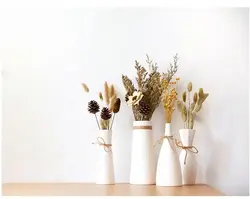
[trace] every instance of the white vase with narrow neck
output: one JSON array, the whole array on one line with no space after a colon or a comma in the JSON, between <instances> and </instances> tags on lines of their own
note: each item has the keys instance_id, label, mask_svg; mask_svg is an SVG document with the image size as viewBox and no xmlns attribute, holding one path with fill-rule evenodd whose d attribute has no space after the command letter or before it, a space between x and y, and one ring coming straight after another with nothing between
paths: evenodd
<instances>
[{"instance_id":1,"label":"white vase with narrow neck","mask_svg":"<svg viewBox=\"0 0 250 199\"><path fill-rule=\"evenodd\" d=\"M104 144L103 142L104 140L105 144L112 144L112 130L99 130L98 141L97 139L98 155L98 159L96 171L97 171L96 176L96 184L115 184L114 173L113 155L112 152L112 146L106 147L104 145L100 145L100 144Z\"/></svg>"},{"instance_id":2,"label":"white vase with narrow neck","mask_svg":"<svg viewBox=\"0 0 250 199\"><path fill-rule=\"evenodd\" d=\"M156 175L156 186L182 186L182 180L181 169L178 155L176 149L175 143L173 139L164 138L162 144L158 159ZM171 127L170 123L166 123L165 126L165 136L173 136L173 135L170 128Z\"/></svg>"},{"instance_id":3,"label":"white vase with narrow neck","mask_svg":"<svg viewBox=\"0 0 250 199\"><path fill-rule=\"evenodd\" d=\"M153 145L152 127L152 123L149 121L134 121L133 127L134 126L132 138L131 164L130 173L130 184L137 184L142 185L151 184L155 184L155 159Z\"/></svg>"},{"instance_id":4,"label":"white vase with narrow neck","mask_svg":"<svg viewBox=\"0 0 250 199\"><path fill-rule=\"evenodd\" d=\"M191 152L188 150L182 149L180 153L179 159L180 159L182 174L182 181L183 185L191 185L196 183L197 169L197 167L196 154ZM191 129L180 129L179 131L182 144L185 147L192 147L195 134L195 130ZM186 163L185 161L186 158Z\"/></svg>"}]
</instances>

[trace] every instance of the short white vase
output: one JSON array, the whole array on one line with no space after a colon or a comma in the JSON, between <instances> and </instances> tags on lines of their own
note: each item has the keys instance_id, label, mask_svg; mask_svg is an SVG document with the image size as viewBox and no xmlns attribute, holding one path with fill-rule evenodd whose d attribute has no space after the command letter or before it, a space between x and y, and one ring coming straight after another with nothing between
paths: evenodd
<instances>
[{"instance_id":1,"label":"short white vase","mask_svg":"<svg viewBox=\"0 0 250 199\"><path fill-rule=\"evenodd\" d=\"M182 144L184 148L187 148L181 150L179 158L180 159L182 174L182 181L183 185L190 185L195 184L196 180L197 172L197 167L196 154L192 152L193 142L195 134L195 130L191 129L180 129L179 131Z\"/></svg>"},{"instance_id":2,"label":"short white vase","mask_svg":"<svg viewBox=\"0 0 250 199\"><path fill-rule=\"evenodd\" d=\"M114 179L114 169L113 158L111 141L112 139L112 130L100 130L99 133L99 135L97 139L98 151L97 174L96 172L96 184L114 184L115 180Z\"/></svg>"},{"instance_id":3,"label":"short white vase","mask_svg":"<svg viewBox=\"0 0 250 199\"><path fill-rule=\"evenodd\" d=\"M171 136L168 138L164 138L162 144L158 159L156 175L156 186L182 186L182 180L181 169L178 155L176 149L175 143L170 128L170 124L166 122L165 127L165 136Z\"/></svg>"},{"instance_id":4,"label":"short white vase","mask_svg":"<svg viewBox=\"0 0 250 199\"><path fill-rule=\"evenodd\" d=\"M133 132L132 145L131 158L130 179L130 184L137 184L142 185L151 184L155 184L155 161L153 145L152 127L152 123L149 121L134 121L133 125L134 127Z\"/></svg>"}]
</instances>

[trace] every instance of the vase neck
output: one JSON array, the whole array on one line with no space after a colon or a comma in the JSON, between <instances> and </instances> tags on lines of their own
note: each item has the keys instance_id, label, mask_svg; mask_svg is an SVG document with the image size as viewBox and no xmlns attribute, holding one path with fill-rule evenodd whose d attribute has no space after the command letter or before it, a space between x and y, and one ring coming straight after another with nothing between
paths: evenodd
<instances>
[{"instance_id":1,"label":"vase neck","mask_svg":"<svg viewBox=\"0 0 250 199\"><path fill-rule=\"evenodd\" d=\"M166 123L165 126L165 136L172 136L173 135L171 131L171 124L170 123Z\"/></svg>"},{"instance_id":2,"label":"vase neck","mask_svg":"<svg viewBox=\"0 0 250 199\"><path fill-rule=\"evenodd\" d=\"M112 130L99 130L99 132L98 136L102 138L104 139L102 140L104 140L106 144L111 144L112 136Z\"/></svg>"}]
</instances>

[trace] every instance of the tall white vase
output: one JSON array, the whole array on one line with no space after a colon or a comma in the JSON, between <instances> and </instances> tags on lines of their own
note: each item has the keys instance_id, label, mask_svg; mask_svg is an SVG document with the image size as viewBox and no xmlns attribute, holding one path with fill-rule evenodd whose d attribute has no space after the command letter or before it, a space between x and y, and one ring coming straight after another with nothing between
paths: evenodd
<instances>
[{"instance_id":1,"label":"tall white vase","mask_svg":"<svg viewBox=\"0 0 250 199\"><path fill-rule=\"evenodd\" d=\"M197 172L197 167L196 154L190 151L193 151L192 145L193 147L193 142L195 134L195 130L191 129L180 129L179 131L181 140L183 147L189 147L181 150L179 158L180 160L182 172L182 183L185 185L190 185L195 184L196 180Z\"/></svg>"},{"instance_id":2,"label":"tall white vase","mask_svg":"<svg viewBox=\"0 0 250 199\"><path fill-rule=\"evenodd\" d=\"M130 184L138 184L142 185L147 184L155 184L155 161L153 145L152 127L152 123L149 121L134 121L133 139L132 142L131 162L130 175Z\"/></svg>"},{"instance_id":3,"label":"tall white vase","mask_svg":"<svg viewBox=\"0 0 250 199\"><path fill-rule=\"evenodd\" d=\"M158 159L156 175L156 185L159 186L182 186L182 180L181 169L178 155L176 149L175 143L173 138L171 138L172 134L170 128L170 124L166 122L165 127L165 136L170 136L170 138L164 138L162 144Z\"/></svg>"},{"instance_id":4,"label":"tall white vase","mask_svg":"<svg viewBox=\"0 0 250 199\"><path fill-rule=\"evenodd\" d=\"M99 133L99 135L97 139L98 151L98 159L96 171L97 171L96 176L96 184L114 184L115 180L114 179L114 166L113 161L112 146L107 146L110 145L112 142L112 130L100 130ZM106 147L105 145L106 143Z\"/></svg>"}]
</instances>

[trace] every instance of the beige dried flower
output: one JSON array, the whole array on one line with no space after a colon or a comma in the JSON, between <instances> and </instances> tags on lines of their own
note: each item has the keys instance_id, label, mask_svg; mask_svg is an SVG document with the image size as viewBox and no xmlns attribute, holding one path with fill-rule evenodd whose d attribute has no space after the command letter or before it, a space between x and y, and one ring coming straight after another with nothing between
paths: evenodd
<instances>
[{"instance_id":1,"label":"beige dried flower","mask_svg":"<svg viewBox=\"0 0 250 199\"><path fill-rule=\"evenodd\" d=\"M109 95L110 99L114 94L115 96L115 92L114 85L112 84L109 90L110 91Z\"/></svg>"},{"instance_id":2,"label":"beige dried flower","mask_svg":"<svg viewBox=\"0 0 250 199\"><path fill-rule=\"evenodd\" d=\"M100 100L103 101L103 97L102 92L99 92L99 96L98 94Z\"/></svg>"},{"instance_id":3,"label":"beige dried flower","mask_svg":"<svg viewBox=\"0 0 250 199\"><path fill-rule=\"evenodd\" d=\"M104 86L104 91L105 101L108 106L110 101L109 90L108 83L105 81Z\"/></svg>"},{"instance_id":4,"label":"beige dried flower","mask_svg":"<svg viewBox=\"0 0 250 199\"><path fill-rule=\"evenodd\" d=\"M82 86L85 92L89 92L89 90L88 86L84 83L82 83Z\"/></svg>"}]
</instances>

